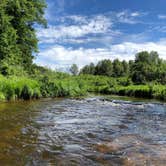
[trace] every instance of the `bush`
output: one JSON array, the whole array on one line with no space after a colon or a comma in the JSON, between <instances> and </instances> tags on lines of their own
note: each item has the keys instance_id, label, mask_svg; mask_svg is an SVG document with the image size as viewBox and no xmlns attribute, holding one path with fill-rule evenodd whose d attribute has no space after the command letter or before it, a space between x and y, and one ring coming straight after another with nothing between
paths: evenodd
<instances>
[{"instance_id":1,"label":"bush","mask_svg":"<svg viewBox=\"0 0 166 166\"><path fill-rule=\"evenodd\" d=\"M61 74L57 74L59 78L45 75L43 77L39 76L40 77L36 76L36 79L32 78L24 77L17 77L13 76L7 77L0 75L0 100L12 100L21 99L25 100L34 99L38 99L41 97L76 97L85 95L89 92L95 93L110 94L115 94L117 95L128 96L146 98L154 98L162 100L166 100L166 86L162 85L157 85L153 84L149 85L132 85L131 80L125 77L119 78L114 78L103 76L82 75L78 76L70 76Z\"/></svg>"}]
</instances>

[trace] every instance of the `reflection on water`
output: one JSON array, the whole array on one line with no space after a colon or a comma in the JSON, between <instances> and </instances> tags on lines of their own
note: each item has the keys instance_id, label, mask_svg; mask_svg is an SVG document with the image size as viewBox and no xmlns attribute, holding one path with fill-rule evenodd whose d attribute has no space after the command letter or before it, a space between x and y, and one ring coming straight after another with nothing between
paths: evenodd
<instances>
[{"instance_id":1,"label":"reflection on water","mask_svg":"<svg viewBox=\"0 0 166 166\"><path fill-rule=\"evenodd\" d=\"M106 166L115 165L131 165L164 166L166 162L166 106L163 104L159 104L135 102L127 102L115 100L111 101L104 100L100 97L92 98L78 100L67 99L49 100L30 102L6 103L0 104L0 165L25 165L29 166L34 165L55 165L59 166L68 165L83 165L98 166L102 165Z\"/></svg>"}]
</instances>

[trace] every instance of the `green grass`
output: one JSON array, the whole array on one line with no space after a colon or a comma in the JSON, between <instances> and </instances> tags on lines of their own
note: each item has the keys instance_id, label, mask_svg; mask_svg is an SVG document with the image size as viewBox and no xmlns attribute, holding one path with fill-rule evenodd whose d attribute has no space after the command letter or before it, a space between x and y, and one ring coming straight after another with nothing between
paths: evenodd
<instances>
[{"instance_id":1,"label":"green grass","mask_svg":"<svg viewBox=\"0 0 166 166\"><path fill-rule=\"evenodd\" d=\"M7 78L3 76L0 76L0 100L10 100L25 99L23 100L37 98L41 97L40 91L40 87L38 82L29 78L21 77L11 77Z\"/></svg>"},{"instance_id":2,"label":"green grass","mask_svg":"<svg viewBox=\"0 0 166 166\"><path fill-rule=\"evenodd\" d=\"M65 74L57 73L50 76L42 75L34 77L18 77L14 76L6 77L0 75L0 101L13 100L20 100L18 99L24 100L37 99L43 97L75 97L84 96L90 93L99 93L104 94L126 96L144 98L151 98L158 99L166 101L166 86L164 85L146 84L148 85L133 85L130 79L124 77L120 78L114 78L103 76L82 75L78 76L72 76Z\"/></svg>"}]
</instances>

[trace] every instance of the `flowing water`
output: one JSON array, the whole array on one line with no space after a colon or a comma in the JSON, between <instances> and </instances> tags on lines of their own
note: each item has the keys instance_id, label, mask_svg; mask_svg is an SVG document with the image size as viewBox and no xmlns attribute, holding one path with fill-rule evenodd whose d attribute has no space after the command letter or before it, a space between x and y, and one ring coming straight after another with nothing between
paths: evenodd
<instances>
[{"instance_id":1,"label":"flowing water","mask_svg":"<svg viewBox=\"0 0 166 166\"><path fill-rule=\"evenodd\" d=\"M131 166L166 166L166 104L147 102L139 102L116 100L111 101L105 100L101 97L92 97L78 100L70 99L51 99L27 102L5 103L0 103L0 165L4 166L7 165L48 166L52 165L63 166L73 166L77 165L86 166Z\"/></svg>"}]
</instances>

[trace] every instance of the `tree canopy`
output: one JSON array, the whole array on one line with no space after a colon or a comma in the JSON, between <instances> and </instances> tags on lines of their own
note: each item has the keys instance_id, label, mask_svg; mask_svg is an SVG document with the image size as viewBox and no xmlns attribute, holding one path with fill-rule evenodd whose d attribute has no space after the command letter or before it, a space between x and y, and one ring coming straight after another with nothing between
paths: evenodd
<instances>
[{"instance_id":1,"label":"tree canopy","mask_svg":"<svg viewBox=\"0 0 166 166\"><path fill-rule=\"evenodd\" d=\"M127 77L131 78L134 83L137 84L145 84L146 82L150 82L155 81L164 84L166 83L166 61L160 58L159 57L158 53L154 51L150 52L144 51L136 54L135 59L134 61L130 60L129 62L125 61L126 60L121 61L118 59L116 59L112 61L108 59L102 60L98 62L96 66L93 63L93 68L93 72L90 71L90 66L92 66L92 65L87 65L81 69L81 70L80 74L84 74L101 75L112 77Z\"/></svg>"},{"instance_id":2,"label":"tree canopy","mask_svg":"<svg viewBox=\"0 0 166 166\"><path fill-rule=\"evenodd\" d=\"M77 75L79 71L78 66L75 64L74 64L70 67L69 71L70 69L70 71L73 75Z\"/></svg>"},{"instance_id":3,"label":"tree canopy","mask_svg":"<svg viewBox=\"0 0 166 166\"><path fill-rule=\"evenodd\" d=\"M1 67L0 65L1 73L5 75L12 74L16 68L16 65L20 66L25 70L30 70L31 68L32 62L33 64L34 53L37 53L38 49L37 47L38 41L36 36L35 25L38 24L46 26L46 21L43 16L44 14L44 10L46 6L44 0L1 0L0 7L0 59Z\"/></svg>"}]
</instances>

